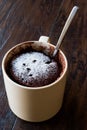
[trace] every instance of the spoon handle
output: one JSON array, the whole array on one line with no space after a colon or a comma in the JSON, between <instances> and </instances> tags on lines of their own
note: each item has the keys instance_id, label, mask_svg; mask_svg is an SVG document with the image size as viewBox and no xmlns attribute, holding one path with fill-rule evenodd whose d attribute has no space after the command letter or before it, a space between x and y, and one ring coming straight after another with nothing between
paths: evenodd
<instances>
[{"instance_id":1,"label":"spoon handle","mask_svg":"<svg viewBox=\"0 0 87 130\"><path fill-rule=\"evenodd\" d=\"M68 29L68 28L72 21L78 9L78 7L76 6L74 6L70 13L68 18L61 33L57 43L56 47L54 51L53 56L54 57L59 49L61 43Z\"/></svg>"}]
</instances>

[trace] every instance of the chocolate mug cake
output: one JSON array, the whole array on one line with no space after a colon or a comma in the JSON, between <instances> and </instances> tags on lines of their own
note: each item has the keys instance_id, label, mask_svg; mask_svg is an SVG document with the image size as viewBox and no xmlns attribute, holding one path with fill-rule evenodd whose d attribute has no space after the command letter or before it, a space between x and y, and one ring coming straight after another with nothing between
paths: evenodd
<instances>
[{"instance_id":1,"label":"chocolate mug cake","mask_svg":"<svg viewBox=\"0 0 87 130\"><path fill-rule=\"evenodd\" d=\"M22 85L30 87L37 87L44 86L50 84L56 80L60 75L61 68L61 64L59 64L59 62L52 58L41 52L36 51L32 50L33 51L26 51L14 56L9 63L9 71L8 71L10 75L11 78L16 82Z\"/></svg>"},{"instance_id":2,"label":"chocolate mug cake","mask_svg":"<svg viewBox=\"0 0 87 130\"><path fill-rule=\"evenodd\" d=\"M14 114L20 118L27 121L36 122L44 121L49 119L55 115L60 109L62 105L65 87L67 72L67 60L64 54L60 49L59 52L55 59L51 57L54 51L55 46L43 40L38 40L40 41L29 41L23 42L15 46L8 51L5 55L2 62L2 69L5 86L9 105Z\"/></svg>"}]
</instances>

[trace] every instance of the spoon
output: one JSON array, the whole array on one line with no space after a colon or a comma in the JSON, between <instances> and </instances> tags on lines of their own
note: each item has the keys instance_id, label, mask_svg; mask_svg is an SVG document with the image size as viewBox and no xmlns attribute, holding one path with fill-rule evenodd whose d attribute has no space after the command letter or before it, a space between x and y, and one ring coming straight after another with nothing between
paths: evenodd
<instances>
[{"instance_id":1,"label":"spoon","mask_svg":"<svg viewBox=\"0 0 87 130\"><path fill-rule=\"evenodd\" d=\"M71 11L64 26L59 38L57 44L53 53L53 57L55 57L58 51L62 41L71 23L78 9L78 7L76 6L74 6Z\"/></svg>"}]
</instances>

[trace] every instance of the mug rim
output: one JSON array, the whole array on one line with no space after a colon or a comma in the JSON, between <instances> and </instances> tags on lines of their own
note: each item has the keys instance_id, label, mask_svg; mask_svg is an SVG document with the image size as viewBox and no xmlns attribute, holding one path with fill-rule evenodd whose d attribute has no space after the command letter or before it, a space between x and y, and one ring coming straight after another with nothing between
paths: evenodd
<instances>
[{"instance_id":1,"label":"mug rim","mask_svg":"<svg viewBox=\"0 0 87 130\"><path fill-rule=\"evenodd\" d=\"M22 44L30 42L39 42L40 44L40 41L26 41L22 42L14 46L7 51L4 56L2 60L2 70L9 81L16 85L16 86L24 89L37 90L41 89L45 89L49 87L54 86L54 84L55 84L60 81L61 81L62 77L63 78L67 71L68 66L68 62L66 57L62 50L60 48L59 50L62 55L64 59L65 65L65 67L61 75L59 76L61 77L59 77L53 82L47 85L42 86L38 87L39 86L35 87L32 87L21 85L10 78L6 72L5 67L5 61L7 56L13 49ZM47 42L47 44L49 44L55 48L55 45L52 44ZM43 42L42 41L42 43L43 43Z\"/></svg>"}]
</instances>

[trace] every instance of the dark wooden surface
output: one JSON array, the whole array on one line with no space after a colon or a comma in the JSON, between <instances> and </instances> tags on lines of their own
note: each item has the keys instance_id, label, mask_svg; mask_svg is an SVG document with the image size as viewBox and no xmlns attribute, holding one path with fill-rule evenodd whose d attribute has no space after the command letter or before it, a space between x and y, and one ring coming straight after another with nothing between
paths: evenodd
<instances>
[{"instance_id":1,"label":"dark wooden surface","mask_svg":"<svg viewBox=\"0 0 87 130\"><path fill-rule=\"evenodd\" d=\"M0 130L54 130L87 130L87 0L0 0ZM58 114L51 119L47 121L40 123L32 123L24 121L16 117L11 111L8 105L7 99L4 86L2 74L1 65L2 59L7 50L8 50L13 46L19 43L20 42L27 40L38 40L41 35L45 35L50 36L51 42L52 44L56 44L58 38L66 20L69 14L69 13L74 5L78 5L79 6L79 10L74 19L65 37L61 46L61 48L64 52L65 53L68 60L69 66L69 68L67 80L65 92L63 105L62 108Z\"/></svg>"}]
</instances>

